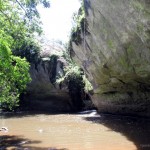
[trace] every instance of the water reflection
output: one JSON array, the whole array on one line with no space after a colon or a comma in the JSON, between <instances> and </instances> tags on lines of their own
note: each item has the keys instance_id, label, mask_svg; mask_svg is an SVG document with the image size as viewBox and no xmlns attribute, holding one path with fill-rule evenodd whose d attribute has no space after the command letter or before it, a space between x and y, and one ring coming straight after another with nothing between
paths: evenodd
<instances>
[{"instance_id":1,"label":"water reflection","mask_svg":"<svg viewBox=\"0 0 150 150\"><path fill-rule=\"evenodd\" d=\"M101 124L109 128L110 133L111 132L113 131L118 132L127 137L129 139L127 140L133 141L137 148L137 150L150 150L150 121L149 119L145 119L133 117L118 116L106 115L101 115L101 117L86 117L84 118L85 120L90 121L94 123Z\"/></svg>"},{"instance_id":2,"label":"water reflection","mask_svg":"<svg viewBox=\"0 0 150 150\"><path fill-rule=\"evenodd\" d=\"M8 149L15 150L77 150L150 150L149 142L150 144L150 121L145 119L132 118L107 115L97 115L94 111L90 112L77 114L44 114L41 112L31 112L12 114L6 113L1 116L0 127L5 126L10 130L6 133L0 131L0 145L3 149L2 150Z\"/></svg>"},{"instance_id":3,"label":"water reflection","mask_svg":"<svg viewBox=\"0 0 150 150\"><path fill-rule=\"evenodd\" d=\"M66 148L58 149L54 147L46 147L48 148L44 147L42 149L42 147L26 146L28 144L32 145L33 144L37 144L42 142L40 141L35 141L25 138L22 136L16 136L2 135L4 136L0 136L0 150L10 150L8 149L13 150L67 150Z\"/></svg>"}]
</instances>

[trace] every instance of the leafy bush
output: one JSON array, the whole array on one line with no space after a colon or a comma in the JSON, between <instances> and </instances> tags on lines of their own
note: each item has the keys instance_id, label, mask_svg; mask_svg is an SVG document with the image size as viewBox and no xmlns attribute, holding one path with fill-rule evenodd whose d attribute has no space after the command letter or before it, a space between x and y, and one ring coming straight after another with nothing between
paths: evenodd
<instances>
[{"instance_id":1,"label":"leafy bush","mask_svg":"<svg viewBox=\"0 0 150 150\"><path fill-rule=\"evenodd\" d=\"M65 66L64 71L64 75L61 76L55 81L61 85L62 83L66 83L68 85L69 93L71 97L74 108L73 106L72 110L77 111L79 111L83 109L85 104L84 101L86 97L86 93L87 93L93 89L91 84L86 77L82 69L75 64L71 59L70 57L67 58L68 62L68 66ZM69 59L71 60L68 60Z\"/></svg>"},{"instance_id":2,"label":"leafy bush","mask_svg":"<svg viewBox=\"0 0 150 150\"><path fill-rule=\"evenodd\" d=\"M92 90L93 90L93 88L91 84L86 77L86 75L85 75L83 70L72 60L67 52L64 52L63 56L64 58L68 63L68 65L64 67L64 75L63 75L56 80L57 83L65 82L69 84L70 82L74 82L74 86L76 85L87 93Z\"/></svg>"},{"instance_id":3,"label":"leafy bush","mask_svg":"<svg viewBox=\"0 0 150 150\"><path fill-rule=\"evenodd\" d=\"M78 12L78 14L74 13L73 18L74 25L71 31L71 36L70 40L76 43L76 45L81 44L82 41L84 37L81 37L81 34L83 34L83 35L88 33L87 29L88 23L87 25L87 21L85 17L85 11L83 2L82 0L81 6Z\"/></svg>"},{"instance_id":4,"label":"leafy bush","mask_svg":"<svg viewBox=\"0 0 150 150\"><path fill-rule=\"evenodd\" d=\"M46 7L50 6L48 0L11 0L13 1L7 0L0 0L0 103L1 107L6 107L10 109L18 105L19 98L20 94L25 90L27 84L30 80L29 71L29 64L24 57L26 57L29 62L36 62L38 58L39 54L40 47L35 40L36 35L41 35L42 31L41 26L40 17L36 7L40 2Z\"/></svg>"},{"instance_id":5,"label":"leafy bush","mask_svg":"<svg viewBox=\"0 0 150 150\"><path fill-rule=\"evenodd\" d=\"M20 57L13 56L11 51L9 47L12 39L8 35L8 37L6 36L2 38L2 34L0 34L0 105L1 105L0 107L3 107L11 109L16 106L18 105L20 93L23 92L26 87L26 84L30 81L30 77L28 72L29 70L29 63L27 63L25 59L21 59Z\"/></svg>"},{"instance_id":6,"label":"leafy bush","mask_svg":"<svg viewBox=\"0 0 150 150\"><path fill-rule=\"evenodd\" d=\"M22 58L26 57L24 58L26 58L28 62L33 63L37 63L40 56L40 52L41 48L37 41L35 40L30 38L26 38L22 41L19 40L18 42L20 43L16 45L13 51L12 51L14 55L19 56Z\"/></svg>"},{"instance_id":7,"label":"leafy bush","mask_svg":"<svg viewBox=\"0 0 150 150\"><path fill-rule=\"evenodd\" d=\"M42 33L41 23L39 14L37 10L36 6L41 3L46 7L49 7L50 5L48 1L49 0L18 0L12 1L7 0L3 1L0 1L0 29L4 31L6 35L12 36L13 42L10 46L10 50L11 49L13 54L22 58L26 57L26 58L29 62L33 62L37 61L39 54L40 49L39 42L35 40L37 36L41 35Z\"/></svg>"}]
</instances>

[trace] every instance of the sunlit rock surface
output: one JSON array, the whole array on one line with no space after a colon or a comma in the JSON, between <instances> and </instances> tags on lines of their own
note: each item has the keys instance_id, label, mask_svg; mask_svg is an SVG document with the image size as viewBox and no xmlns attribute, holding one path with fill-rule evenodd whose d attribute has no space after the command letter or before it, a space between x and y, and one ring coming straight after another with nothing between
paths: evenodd
<instances>
[{"instance_id":1,"label":"sunlit rock surface","mask_svg":"<svg viewBox=\"0 0 150 150\"><path fill-rule=\"evenodd\" d=\"M115 113L138 115L150 116L150 47L150 0L84 0L86 12L87 28L88 33L82 30L81 37L82 40L80 44L76 44L72 41L73 52L72 50L72 55L74 59L85 71L94 88L94 93L91 97L93 102L100 112Z\"/></svg>"},{"instance_id":2,"label":"sunlit rock surface","mask_svg":"<svg viewBox=\"0 0 150 150\"><path fill-rule=\"evenodd\" d=\"M32 80L30 84L28 85L27 89L27 93L24 97L25 102L23 103L27 103L27 106L29 109L42 111L41 110L53 112L67 112L72 110L72 105L71 100L67 86L67 85L62 84L60 85L56 83L56 78L60 77L64 73L63 70L63 66L66 65L64 59L58 56L58 51L55 51L57 55L53 53L52 52L53 47L47 46L46 47L42 52L41 57L42 57L38 62L34 63L32 63L30 69L30 73ZM58 46L58 50L62 52L62 50Z\"/></svg>"}]
</instances>

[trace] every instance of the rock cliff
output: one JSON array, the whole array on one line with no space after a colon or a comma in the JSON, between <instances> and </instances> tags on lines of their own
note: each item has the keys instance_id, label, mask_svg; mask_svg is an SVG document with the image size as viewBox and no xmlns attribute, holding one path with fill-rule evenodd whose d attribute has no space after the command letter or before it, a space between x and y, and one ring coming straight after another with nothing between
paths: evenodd
<instances>
[{"instance_id":1,"label":"rock cliff","mask_svg":"<svg viewBox=\"0 0 150 150\"><path fill-rule=\"evenodd\" d=\"M52 44L47 42L43 44L42 49L40 52L40 57L37 57L36 61L32 62L31 65L30 70L30 74L32 81L28 84L26 93L22 98L23 100L21 101L24 109L26 103L27 109L29 109L42 111L57 112L55 113L64 112L74 112L82 110L84 108L85 109L89 107L87 103L85 103L90 101L82 102L84 101L85 97L89 97L84 93L83 87L84 89L84 85L82 82L82 78L79 74L78 76L74 74L75 72L71 74L65 70L74 64L71 63L73 63L69 56L64 50L63 45L62 47L59 43L55 43L53 42ZM68 74L68 78L67 79L66 74Z\"/></svg>"},{"instance_id":2,"label":"rock cliff","mask_svg":"<svg viewBox=\"0 0 150 150\"><path fill-rule=\"evenodd\" d=\"M150 116L150 1L148 0L84 0L84 4L86 15L86 27L85 24L80 33L80 42L78 43L72 41L72 49L71 53L74 60L83 68L94 88L93 93L91 96L93 102L100 112L115 113L125 114L140 115Z\"/></svg>"},{"instance_id":3,"label":"rock cliff","mask_svg":"<svg viewBox=\"0 0 150 150\"><path fill-rule=\"evenodd\" d=\"M32 62L30 69L30 73L32 80L27 89L27 93L24 97L24 103L27 103L28 108L34 110L54 112L67 112L72 110L72 105L71 100L67 86L68 85L61 85L61 88L58 84L54 83L56 82L56 77L57 77L61 74L63 74L63 65L64 65L62 61L58 59L58 57L54 55L50 56L52 57L42 58L38 63L34 64Z\"/></svg>"},{"instance_id":4,"label":"rock cliff","mask_svg":"<svg viewBox=\"0 0 150 150\"><path fill-rule=\"evenodd\" d=\"M68 112L72 111L73 107L67 84L61 84L61 85L56 83L56 79L64 74L63 68L67 65L66 61L62 56L64 50L61 44L58 43L53 41L54 42L52 42L45 39L40 43L41 45L41 49L40 53L37 58L33 61L31 62L30 69L31 83L28 84L26 94L21 96L22 102L21 100L21 105L23 105L23 110L26 106L28 110L29 109L37 111L61 112Z\"/></svg>"}]
</instances>

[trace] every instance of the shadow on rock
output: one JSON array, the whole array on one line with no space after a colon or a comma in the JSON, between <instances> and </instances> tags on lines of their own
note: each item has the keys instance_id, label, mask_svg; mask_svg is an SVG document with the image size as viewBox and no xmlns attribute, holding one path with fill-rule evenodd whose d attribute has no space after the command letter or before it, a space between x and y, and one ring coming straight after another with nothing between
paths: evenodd
<instances>
[{"instance_id":1,"label":"shadow on rock","mask_svg":"<svg viewBox=\"0 0 150 150\"><path fill-rule=\"evenodd\" d=\"M118 132L127 137L127 139L131 141L136 145L137 149L138 150L150 150L150 121L149 119L145 119L133 117L118 116L106 115L101 115L101 117L94 116L92 117L85 117L84 119L88 121L90 121L94 123L101 124L109 128L110 130L108 131L113 131Z\"/></svg>"}]
</instances>

